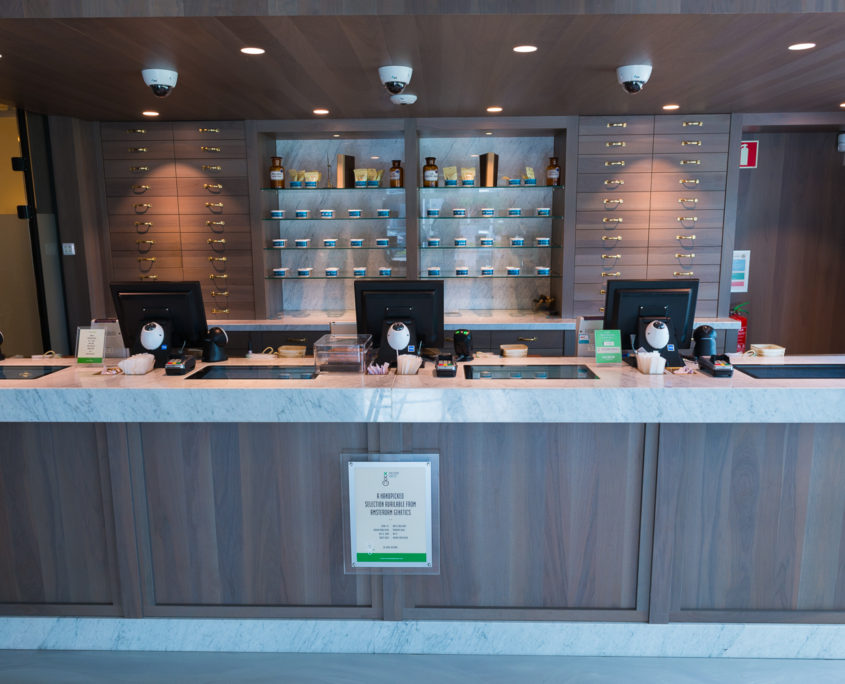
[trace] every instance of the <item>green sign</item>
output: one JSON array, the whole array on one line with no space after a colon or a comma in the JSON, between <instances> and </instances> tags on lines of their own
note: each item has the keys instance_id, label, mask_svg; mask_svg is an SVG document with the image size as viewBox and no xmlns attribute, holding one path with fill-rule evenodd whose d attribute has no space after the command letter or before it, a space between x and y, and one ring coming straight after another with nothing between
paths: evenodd
<instances>
[{"instance_id":1,"label":"green sign","mask_svg":"<svg viewBox=\"0 0 845 684\"><path fill-rule=\"evenodd\" d=\"M621 335L619 330L595 330L595 357L596 363L621 363L622 359L621 352Z\"/></svg>"}]
</instances>

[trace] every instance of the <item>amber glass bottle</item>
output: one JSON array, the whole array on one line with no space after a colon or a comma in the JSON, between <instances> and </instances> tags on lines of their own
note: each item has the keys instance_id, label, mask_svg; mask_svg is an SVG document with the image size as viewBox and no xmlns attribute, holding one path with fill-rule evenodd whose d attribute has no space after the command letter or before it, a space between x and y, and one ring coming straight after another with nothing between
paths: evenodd
<instances>
[{"instance_id":1,"label":"amber glass bottle","mask_svg":"<svg viewBox=\"0 0 845 684\"><path fill-rule=\"evenodd\" d=\"M546 186L560 186L560 168L557 157L550 157L546 172Z\"/></svg>"},{"instance_id":2,"label":"amber glass bottle","mask_svg":"<svg viewBox=\"0 0 845 684\"><path fill-rule=\"evenodd\" d=\"M436 164L436 158L432 157L426 157L426 164L423 168L423 187L437 187L438 183L438 168Z\"/></svg>"},{"instance_id":3,"label":"amber glass bottle","mask_svg":"<svg viewBox=\"0 0 845 684\"><path fill-rule=\"evenodd\" d=\"M389 171L389 187L394 188L400 188L404 187L404 171L401 166L401 160L393 160L391 169Z\"/></svg>"},{"instance_id":4,"label":"amber glass bottle","mask_svg":"<svg viewBox=\"0 0 845 684\"><path fill-rule=\"evenodd\" d=\"M285 189L285 181L284 168L282 165L282 157L271 157L270 176L270 188L277 189Z\"/></svg>"}]
</instances>

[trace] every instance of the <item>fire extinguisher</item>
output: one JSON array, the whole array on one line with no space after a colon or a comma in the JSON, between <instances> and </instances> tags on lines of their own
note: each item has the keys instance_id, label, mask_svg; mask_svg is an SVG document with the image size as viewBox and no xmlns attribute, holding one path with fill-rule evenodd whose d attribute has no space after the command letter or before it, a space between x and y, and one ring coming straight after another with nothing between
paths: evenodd
<instances>
[{"instance_id":1,"label":"fire extinguisher","mask_svg":"<svg viewBox=\"0 0 845 684\"><path fill-rule=\"evenodd\" d=\"M747 309L748 301L734 306L730 310L730 317L740 322L740 327L737 334L737 352L745 352L747 346L746 342L747 338L747 325L748 321L747 314Z\"/></svg>"}]
</instances>

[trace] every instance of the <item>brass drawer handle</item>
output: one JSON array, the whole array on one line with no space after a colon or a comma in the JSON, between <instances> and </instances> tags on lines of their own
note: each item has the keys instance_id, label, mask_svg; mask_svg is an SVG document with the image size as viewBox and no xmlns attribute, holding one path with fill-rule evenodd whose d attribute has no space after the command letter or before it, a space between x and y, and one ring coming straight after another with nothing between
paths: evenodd
<instances>
[{"instance_id":1,"label":"brass drawer handle","mask_svg":"<svg viewBox=\"0 0 845 684\"><path fill-rule=\"evenodd\" d=\"M689 159L685 160L680 160L680 164L683 165L699 165L701 164L701 160L693 159Z\"/></svg>"},{"instance_id":2,"label":"brass drawer handle","mask_svg":"<svg viewBox=\"0 0 845 684\"><path fill-rule=\"evenodd\" d=\"M140 276L140 280L148 280L146 279L152 280L156 280L158 279L158 275L152 274L154 275L142 275Z\"/></svg>"},{"instance_id":3,"label":"brass drawer handle","mask_svg":"<svg viewBox=\"0 0 845 684\"><path fill-rule=\"evenodd\" d=\"M624 167L627 163L623 160L616 160L614 161L605 161L604 164L607 167Z\"/></svg>"},{"instance_id":4,"label":"brass drawer handle","mask_svg":"<svg viewBox=\"0 0 845 684\"><path fill-rule=\"evenodd\" d=\"M698 198L688 198L680 197L682 198L678 198L678 202L682 204L697 204L699 200Z\"/></svg>"},{"instance_id":5,"label":"brass drawer handle","mask_svg":"<svg viewBox=\"0 0 845 684\"><path fill-rule=\"evenodd\" d=\"M697 222L699 217L695 216L679 216L676 220L683 223L688 222Z\"/></svg>"},{"instance_id":6,"label":"brass drawer handle","mask_svg":"<svg viewBox=\"0 0 845 684\"><path fill-rule=\"evenodd\" d=\"M225 256L209 256L208 259L211 262L225 262L227 261L227 257Z\"/></svg>"},{"instance_id":7,"label":"brass drawer handle","mask_svg":"<svg viewBox=\"0 0 845 684\"><path fill-rule=\"evenodd\" d=\"M681 178L683 179L679 179L679 183L686 186L689 185L697 185L700 183L700 179L694 178L696 179L689 179Z\"/></svg>"},{"instance_id":8,"label":"brass drawer handle","mask_svg":"<svg viewBox=\"0 0 845 684\"><path fill-rule=\"evenodd\" d=\"M156 257L139 257L137 258L138 262L154 262L156 261Z\"/></svg>"},{"instance_id":9,"label":"brass drawer handle","mask_svg":"<svg viewBox=\"0 0 845 684\"><path fill-rule=\"evenodd\" d=\"M152 188L148 185L143 185L135 184L131 186L132 191L138 193L142 193L150 190Z\"/></svg>"},{"instance_id":10,"label":"brass drawer handle","mask_svg":"<svg viewBox=\"0 0 845 684\"><path fill-rule=\"evenodd\" d=\"M602 313L606 312L605 311L605 307L599 307L599 311Z\"/></svg>"},{"instance_id":11,"label":"brass drawer handle","mask_svg":"<svg viewBox=\"0 0 845 684\"><path fill-rule=\"evenodd\" d=\"M151 169L147 166L133 166L128 168L131 173L140 173L147 172Z\"/></svg>"},{"instance_id":12,"label":"brass drawer handle","mask_svg":"<svg viewBox=\"0 0 845 684\"><path fill-rule=\"evenodd\" d=\"M627 126L627 122L608 122L606 125L607 128L626 128Z\"/></svg>"},{"instance_id":13,"label":"brass drawer handle","mask_svg":"<svg viewBox=\"0 0 845 684\"><path fill-rule=\"evenodd\" d=\"M155 245L156 241L154 240L135 240L136 244L140 245L144 244L151 245Z\"/></svg>"},{"instance_id":14,"label":"brass drawer handle","mask_svg":"<svg viewBox=\"0 0 845 684\"><path fill-rule=\"evenodd\" d=\"M230 294L228 290L220 291L211 290L210 294L211 294L212 297L228 297Z\"/></svg>"},{"instance_id":15,"label":"brass drawer handle","mask_svg":"<svg viewBox=\"0 0 845 684\"><path fill-rule=\"evenodd\" d=\"M209 152L218 153L222 151L221 148L217 147L202 146L201 145L200 150L204 152Z\"/></svg>"},{"instance_id":16,"label":"brass drawer handle","mask_svg":"<svg viewBox=\"0 0 845 684\"><path fill-rule=\"evenodd\" d=\"M601 272L601 276L604 277L619 277L622 275L621 272L615 271L617 272Z\"/></svg>"},{"instance_id":17,"label":"brass drawer handle","mask_svg":"<svg viewBox=\"0 0 845 684\"><path fill-rule=\"evenodd\" d=\"M204 189L211 191L216 191L218 192L223 190L223 188L222 184L216 183L218 184L205 184L203 185Z\"/></svg>"},{"instance_id":18,"label":"brass drawer handle","mask_svg":"<svg viewBox=\"0 0 845 684\"><path fill-rule=\"evenodd\" d=\"M624 184L624 180L620 179L605 179L604 181L604 185L609 186L617 186L622 185Z\"/></svg>"},{"instance_id":19,"label":"brass drawer handle","mask_svg":"<svg viewBox=\"0 0 845 684\"><path fill-rule=\"evenodd\" d=\"M685 121L683 122L682 123L682 127L700 127L704 126L702 121Z\"/></svg>"},{"instance_id":20,"label":"brass drawer handle","mask_svg":"<svg viewBox=\"0 0 845 684\"><path fill-rule=\"evenodd\" d=\"M209 238L208 240L207 238L207 244L211 245L212 244L216 244L225 245L226 243L226 238L216 239Z\"/></svg>"},{"instance_id":21,"label":"brass drawer handle","mask_svg":"<svg viewBox=\"0 0 845 684\"><path fill-rule=\"evenodd\" d=\"M606 289L600 289L600 295L606 295Z\"/></svg>"},{"instance_id":22,"label":"brass drawer handle","mask_svg":"<svg viewBox=\"0 0 845 684\"><path fill-rule=\"evenodd\" d=\"M626 147L627 142L623 141L609 141L605 143L606 147L611 148Z\"/></svg>"},{"instance_id":23,"label":"brass drawer handle","mask_svg":"<svg viewBox=\"0 0 845 684\"><path fill-rule=\"evenodd\" d=\"M675 239L680 241L683 240L693 240L697 239L695 234L690 234L692 235L677 235L676 234Z\"/></svg>"},{"instance_id":24,"label":"brass drawer handle","mask_svg":"<svg viewBox=\"0 0 845 684\"><path fill-rule=\"evenodd\" d=\"M137 203L133 205L136 212L143 212L148 210L152 208L152 205L149 203Z\"/></svg>"},{"instance_id":25,"label":"brass drawer handle","mask_svg":"<svg viewBox=\"0 0 845 684\"><path fill-rule=\"evenodd\" d=\"M222 167L218 165L202 165L201 168L204 171L208 171L216 173L222 171Z\"/></svg>"},{"instance_id":26,"label":"brass drawer handle","mask_svg":"<svg viewBox=\"0 0 845 684\"><path fill-rule=\"evenodd\" d=\"M685 258L690 259L695 258L695 253L676 253L674 257L678 259Z\"/></svg>"},{"instance_id":27,"label":"brass drawer handle","mask_svg":"<svg viewBox=\"0 0 845 684\"><path fill-rule=\"evenodd\" d=\"M144 227L148 230L143 231L144 232L148 232L149 228L153 227L153 222L149 221L142 222L136 221L134 223L136 230L139 228Z\"/></svg>"},{"instance_id":28,"label":"brass drawer handle","mask_svg":"<svg viewBox=\"0 0 845 684\"><path fill-rule=\"evenodd\" d=\"M128 152L133 153L145 153L149 151L147 147L130 147L129 149L128 147Z\"/></svg>"},{"instance_id":29,"label":"brass drawer handle","mask_svg":"<svg viewBox=\"0 0 845 684\"><path fill-rule=\"evenodd\" d=\"M225 226L225 221L212 221L209 220L205 222L208 227L215 226L221 227Z\"/></svg>"},{"instance_id":30,"label":"brass drawer handle","mask_svg":"<svg viewBox=\"0 0 845 684\"><path fill-rule=\"evenodd\" d=\"M227 306L227 308L218 309L216 308L212 308L211 311L212 314L230 314L230 310Z\"/></svg>"},{"instance_id":31,"label":"brass drawer handle","mask_svg":"<svg viewBox=\"0 0 845 684\"><path fill-rule=\"evenodd\" d=\"M602 254L601 257L602 259L611 260L617 260L622 258L622 254Z\"/></svg>"},{"instance_id":32,"label":"brass drawer handle","mask_svg":"<svg viewBox=\"0 0 845 684\"><path fill-rule=\"evenodd\" d=\"M304 338L290 338L290 337L286 339L288 343L306 343L307 339L303 337Z\"/></svg>"},{"instance_id":33,"label":"brass drawer handle","mask_svg":"<svg viewBox=\"0 0 845 684\"><path fill-rule=\"evenodd\" d=\"M205 206L209 208L223 208L224 204L221 202L213 203L209 202L205 202Z\"/></svg>"},{"instance_id":34,"label":"brass drawer handle","mask_svg":"<svg viewBox=\"0 0 845 684\"><path fill-rule=\"evenodd\" d=\"M672 273L675 276L693 276L695 272L691 271L683 272L676 271Z\"/></svg>"},{"instance_id":35,"label":"brass drawer handle","mask_svg":"<svg viewBox=\"0 0 845 684\"><path fill-rule=\"evenodd\" d=\"M602 220L603 223L623 223L624 219L621 217L603 217Z\"/></svg>"},{"instance_id":36,"label":"brass drawer handle","mask_svg":"<svg viewBox=\"0 0 845 684\"><path fill-rule=\"evenodd\" d=\"M517 340L521 342L533 342L537 340L537 338L535 337L517 337Z\"/></svg>"},{"instance_id":37,"label":"brass drawer handle","mask_svg":"<svg viewBox=\"0 0 845 684\"><path fill-rule=\"evenodd\" d=\"M682 140L681 143L682 146L700 146L702 145L702 141L700 140Z\"/></svg>"},{"instance_id":38,"label":"brass drawer handle","mask_svg":"<svg viewBox=\"0 0 845 684\"><path fill-rule=\"evenodd\" d=\"M141 128L137 128L135 129L126 129L126 133L129 134L145 134L146 130Z\"/></svg>"},{"instance_id":39,"label":"brass drawer handle","mask_svg":"<svg viewBox=\"0 0 845 684\"><path fill-rule=\"evenodd\" d=\"M603 204L607 206L608 205L614 205L618 206L624 203L624 200L619 198L603 198Z\"/></svg>"},{"instance_id":40,"label":"brass drawer handle","mask_svg":"<svg viewBox=\"0 0 845 684\"><path fill-rule=\"evenodd\" d=\"M219 134L222 130L218 128L199 128L196 130L200 133L215 133Z\"/></svg>"},{"instance_id":41,"label":"brass drawer handle","mask_svg":"<svg viewBox=\"0 0 845 684\"><path fill-rule=\"evenodd\" d=\"M601 237L602 241L619 241L623 240L621 235L617 236L604 236L604 235Z\"/></svg>"},{"instance_id":42,"label":"brass drawer handle","mask_svg":"<svg viewBox=\"0 0 845 684\"><path fill-rule=\"evenodd\" d=\"M228 274L217 274L211 273L213 274L209 274L209 278L213 280L218 279L228 279Z\"/></svg>"}]
</instances>

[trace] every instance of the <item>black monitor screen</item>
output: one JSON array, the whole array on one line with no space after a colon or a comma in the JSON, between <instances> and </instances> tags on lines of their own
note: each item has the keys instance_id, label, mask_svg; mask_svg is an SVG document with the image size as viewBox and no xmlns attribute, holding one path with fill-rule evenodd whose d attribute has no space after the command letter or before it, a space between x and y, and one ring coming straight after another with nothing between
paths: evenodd
<instances>
[{"instance_id":1,"label":"black monitor screen","mask_svg":"<svg viewBox=\"0 0 845 684\"><path fill-rule=\"evenodd\" d=\"M110 287L124 343L131 350L137 350L140 331L145 323L152 321L169 323L171 330L170 347L174 352L183 345L200 346L207 331L207 326L200 283L196 281L176 282L154 281L110 283Z\"/></svg>"},{"instance_id":2,"label":"black monitor screen","mask_svg":"<svg viewBox=\"0 0 845 684\"><path fill-rule=\"evenodd\" d=\"M672 279L670 280L617 280L607 281L604 320L604 329L620 330L622 349L632 349L632 338L635 346L640 317L649 318L669 317L678 349L686 349L691 346L695 309L699 283L699 279Z\"/></svg>"},{"instance_id":3,"label":"black monitor screen","mask_svg":"<svg viewBox=\"0 0 845 684\"><path fill-rule=\"evenodd\" d=\"M357 280L354 284L357 330L359 334L372 334L374 348L381 346L382 325L385 320L413 322L420 346L441 348L444 343L444 284L442 280L411 281L407 280Z\"/></svg>"}]
</instances>

